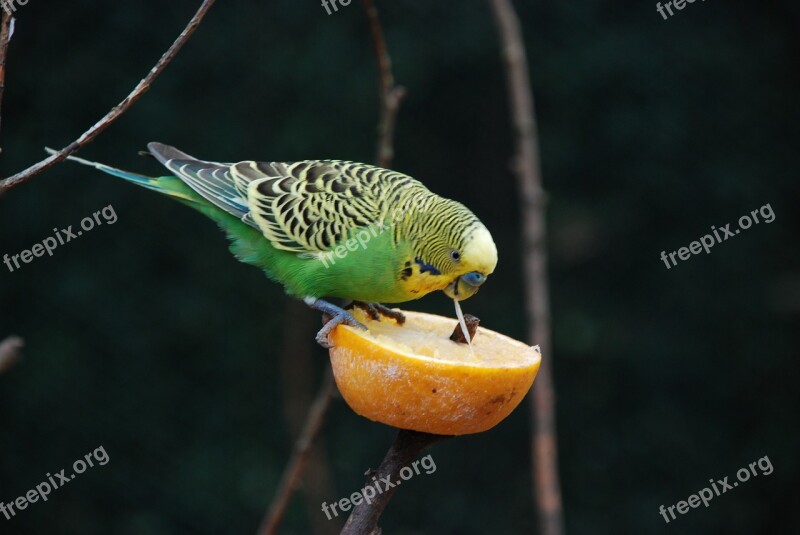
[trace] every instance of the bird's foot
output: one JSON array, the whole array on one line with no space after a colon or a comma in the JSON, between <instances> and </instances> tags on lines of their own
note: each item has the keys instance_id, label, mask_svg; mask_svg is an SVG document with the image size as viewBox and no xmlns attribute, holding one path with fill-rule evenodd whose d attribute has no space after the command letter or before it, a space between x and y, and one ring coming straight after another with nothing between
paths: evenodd
<instances>
[{"instance_id":1,"label":"bird's foot","mask_svg":"<svg viewBox=\"0 0 800 535\"><path fill-rule=\"evenodd\" d=\"M365 311L370 318L376 321L380 321L382 315L395 320L398 324L402 325L406 319L403 313L394 309L388 307L379 303L370 303L358 301L353 301L345 308L358 307Z\"/></svg>"},{"instance_id":2,"label":"bird's foot","mask_svg":"<svg viewBox=\"0 0 800 535\"><path fill-rule=\"evenodd\" d=\"M329 340L329 334L336 326L343 323L364 330L368 329L347 311L324 300L310 297L306 297L304 301L310 308L322 312L326 321L324 325L316 335L316 340L318 344L327 349L331 348L332 345Z\"/></svg>"}]
</instances>

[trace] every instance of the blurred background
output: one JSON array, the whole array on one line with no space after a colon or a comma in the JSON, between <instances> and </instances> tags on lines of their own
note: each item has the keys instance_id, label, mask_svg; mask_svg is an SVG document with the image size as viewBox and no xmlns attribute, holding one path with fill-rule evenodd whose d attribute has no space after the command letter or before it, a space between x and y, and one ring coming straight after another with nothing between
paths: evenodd
<instances>
[{"instance_id":1,"label":"blurred background","mask_svg":"<svg viewBox=\"0 0 800 535\"><path fill-rule=\"evenodd\" d=\"M526 39L540 131L544 185L547 190L553 334L552 364L557 396L559 455L567 533L666 533L778 534L791 532L798 500L800 268L797 162L800 73L800 7L794 2L694 2L665 22L652 2L516 2ZM320 318L295 306L256 269L234 261L214 223L164 197L74 164L63 164L0 196L0 255L17 253L111 204L119 221L102 225L11 273L0 264L0 340L11 333L25 338L24 360L0 376L0 501L9 502L102 444L110 459L0 525L2 534L253 534L273 494L305 411L327 364L327 355L311 342ZM359 1L328 15L319 2L219 2L148 94L79 156L152 175L162 172L155 162L136 155L151 140L165 141L201 158L225 161L329 158L373 162L378 111L375 59L366 18ZM514 148L497 33L485 2L378 2L397 83L408 91L398 116L394 168L471 207L493 233L501 257L496 274L464 308L488 327L524 339L518 198L509 163ZM6 177L42 158L44 146L64 147L127 95L184 27L199 1L76 2L32 2L20 7L7 61L0 173ZM528 403L523 403L505 422L485 433L442 442L430 450L438 470L407 482L380 521L386 533L536 533L530 475ZM322 435L322 449L288 511L281 533L338 533L344 518L327 521L319 507L360 489L364 471L379 464L396 431L358 416L337 398ZM666 525L657 508L673 504L766 455L775 472L759 476ZM769 203L776 220L758 225L668 270L659 253L673 251ZM440 293L405 306L452 316L452 302ZM301 340L295 355L283 351L292 336Z\"/></svg>"}]
</instances>

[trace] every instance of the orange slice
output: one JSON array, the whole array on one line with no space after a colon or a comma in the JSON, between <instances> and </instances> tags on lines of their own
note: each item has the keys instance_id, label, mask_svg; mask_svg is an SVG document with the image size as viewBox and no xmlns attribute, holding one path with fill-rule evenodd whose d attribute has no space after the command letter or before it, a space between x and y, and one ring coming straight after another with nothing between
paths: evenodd
<instances>
[{"instance_id":1,"label":"orange slice","mask_svg":"<svg viewBox=\"0 0 800 535\"><path fill-rule=\"evenodd\" d=\"M330 335L334 346L330 351L331 364L338 389L349 406L358 414L394 427L444 435L459 435L484 431L498 424L516 408L530 388L539 369L541 358L538 349L479 326L472 343L474 356L466 344L453 343L449 338L457 323L454 319L422 313L402 311L406 318L404 326L386 318L379 321L370 320L360 309L353 312L356 318L369 328L365 331L342 325L337 326Z\"/></svg>"}]
</instances>

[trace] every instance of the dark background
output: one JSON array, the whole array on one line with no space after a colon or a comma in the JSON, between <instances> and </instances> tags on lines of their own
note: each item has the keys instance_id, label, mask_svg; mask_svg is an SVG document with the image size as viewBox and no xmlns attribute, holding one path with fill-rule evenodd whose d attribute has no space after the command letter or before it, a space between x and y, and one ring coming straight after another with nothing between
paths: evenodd
<instances>
[{"instance_id":1,"label":"dark background","mask_svg":"<svg viewBox=\"0 0 800 535\"><path fill-rule=\"evenodd\" d=\"M797 174L800 8L795 1L727 2L694 2L665 22L650 1L516 2L526 37L540 130L544 181L547 190L554 347L551 355L558 396L558 439L567 532L576 534L671 533L780 534L797 525L800 289ZM309 341L319 324L315 314L288 315L282 289L253 268L236 262L212 222L170 200L74 164L64 164L0 196L0 254L16 254L111 203L119 217L12 273L0 263L0 338L13 333L25 338L24 361L0 378L0 501L10 501L102 444L111 459L0 525L2 534L253 534L292 448L285 400L307 402L327 361L323 350L314 348L309 367L280 364L287 330L300 328ZM365 16L358 1L329 16L317 2L218 2L184 50L139 103L79 155L143 173L161 173L156 163L136 155L152 139L173 144L201 158L218 160L331 158L373 161L377 107L374 55ZM524 339L518 200L508 163L514 149L495 25L485 2L381 2L380 9L397 81L409 91L398 118L395 167L472 208L491 230L499 248L500 264L482 292L464 305L488 327ZM126 95L179 33L200 2L33 1L21 7L9 53L3 111L0 173L6 177L42 158L44 145L64 147ZM528 403L487 433L447 441L431 448L437 472L416 477L396 495L381 522L387 533L535 533L530 478ZM395 431L359 417L337 399L324 432L329 477L310 473L322 496L296 495L282 533L335 532L342 520L326 521L319 507L360 489L365 469L378 465ZM675 503L767 454L775 469L771 475L756 477L667 525L657 510ZM769 202L776 217L668 270L658 256L677 249ZM452 315L452 303L439 293L405 307Z\"/></svg>"}]
</instances>

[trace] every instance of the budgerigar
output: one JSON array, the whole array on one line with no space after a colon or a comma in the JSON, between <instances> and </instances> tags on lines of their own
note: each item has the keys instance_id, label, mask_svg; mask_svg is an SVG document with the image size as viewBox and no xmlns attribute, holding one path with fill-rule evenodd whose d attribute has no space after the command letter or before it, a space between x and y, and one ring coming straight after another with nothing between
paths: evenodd
<instances>
[{"instance_id":1,"label":"budgerigar","mask_svg":"<svg viewBox=\"0 0 800 535\"><path fill-rule=\"evenodd\" d=\"M458 202L433 194L421 182L398 172L359 163L333 160L300 161L289 163L249 161L225 163L198 160L170 146L150 142L148 151L175 176L148 177L77 158L71 159L171 197L195 209L216 222L231 240L230 251L241 261L261 268L268 277L282 284L288 293L304 300L310 307L330 315L332 319L318 332L317 342L329 348L328 334L340 322L364 328L348 311L322 299L330 296L352 300L366 307L374 318L378 312L403 322L403 315L379 304L407 302L439 289L457 302L475 294L497 265L497 249L488 230L472 212Z\"/></svg>"}]
</instances>

